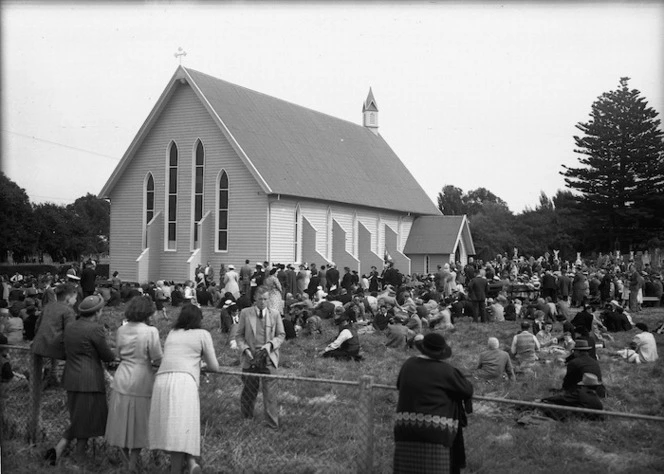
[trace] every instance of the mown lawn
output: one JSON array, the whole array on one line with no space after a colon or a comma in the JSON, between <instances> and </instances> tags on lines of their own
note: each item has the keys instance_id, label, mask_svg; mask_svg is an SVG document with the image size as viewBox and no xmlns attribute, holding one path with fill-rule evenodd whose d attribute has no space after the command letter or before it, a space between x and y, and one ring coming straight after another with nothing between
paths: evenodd
<instances>
[{"instance_id":1,"label":"mown lawn","mask_svg":"<svg viewBox=\"0 0 664 474\"><path fill-rule=\"evenodd\" d=\"M279 381L279 397L283 426L277 433L260 429L260 395L256 422L246 422L239 417L239 394L241 387L238 377L211 375L201 384L202 428L202 461L205 472L287 472L291 473L344 472L353 469L363 433L358 432L357 388L337 385ZM647 473L664 472L664 423L612 418L602 422L575 421L520 425L517 420L532 412L512 405L476 401L465 435L468 462L467 473L539 473L606 472ZM282 346L280 374L325 379L357 381L363 375L372 375L375 383L393 386L402 362L417 351L403 352L385 348L383 334L361 335L364 359L361 363L333 361L319 357L318 353L337 333L330 323L323 336L288 341ZM633 331L614 335L616 340L598 352L609 396L604 402L606 410L664 416L664 377L661 358L656 364L629 365L609 354L626 346L633 335ZM59 468L46 467L39 455L57 439L57 432L48 432L45 440L34 447L26 446L21 439L4 439L2 463L6 472L122 472L119 451L98 441L94 462L75 464L66 459ZM473 370L489 336L498 337L504 349L508 346L519 325L515 322L479 324L459 320L455 331L445 334L453 349L452 364L466 371ZM532 376L518 376L515 385L494 385L474 380L476 395L528 400L545 397L561 385L564 367L555 363L541 363ZM374 390L374 471L380 473L391 471L392 439L391 423L396 403L396 390L382 388ZM237 357L228 347L227 335L219 333L218 310L204 308L204 326L212 332L219 360L226 370L238 370ZM649 308L635 316L635 322L643 321L652 329L664 320L664 309ZM142 459L147 472L162 472L169 466L163 454L144 454ZM50 394L45 400L48 419L59 417L64 427L67 415L61 404L49 400ZM103 320L114 330L122 320L122 309L106 308ZM165 339L169 324L159 320L156 324ZM664 336L656 335L660 356L664 356Z\"/></svg>"}]
</instances>

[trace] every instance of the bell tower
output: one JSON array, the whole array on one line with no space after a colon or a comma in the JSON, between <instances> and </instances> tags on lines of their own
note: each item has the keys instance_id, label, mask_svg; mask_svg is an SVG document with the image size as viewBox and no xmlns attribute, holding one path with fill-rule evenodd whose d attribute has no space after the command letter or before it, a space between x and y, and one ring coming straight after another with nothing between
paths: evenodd
<instances>
[{"instance_id":1,"label":"bell tower","mask_svg":"<svg viewBox=\"0 0 664 474\"><path fill-rule=\"evenodd\" d=\"M363 118L363 126L370 129L374 134L378 135L378 110L376 102L373 95L372 89L370 88L367 98L364 103L362 108Z\"/></svg>"}]
</instances>

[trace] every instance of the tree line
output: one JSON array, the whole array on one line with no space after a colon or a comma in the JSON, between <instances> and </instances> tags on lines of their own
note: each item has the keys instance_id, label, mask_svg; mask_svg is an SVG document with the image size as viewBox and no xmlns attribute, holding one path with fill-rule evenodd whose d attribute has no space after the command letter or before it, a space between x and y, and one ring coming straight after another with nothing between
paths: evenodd
<instances>
[{"instance_id":1,"label":"tree line","mask_svg":"<svg viewBox=\"0 0 664 474\"><path fill-rule=\"evenodd\" d=\"M110 224L110 206L108 202L89 193L77 199L74 203L67 205L59 205L52 203L32 204L26 192L0 171L0 249L0 261L7 261L9 254L15 262L30 262L34 259L42 259L45 253L50 255L54 262L69 261L78 261L82 255L107 253Z\"/></svg>"},{"instance_id":2,"label":"tree line","mask_svg":"<svg viewBox=\"0 0 664 474\"><path fill-rule=\"evenodd\" d=\"M538 256L547 251L559 250L561 259L576 259L576 253L644 250L662 246L664 242L664 136L658 115L638 90L629 88L629 78L622 77L616 90L604 93L592 104L589 121L576 124L582 135L573 136L579 167L562 166L562 174L567 189L559 190L551 198L542 192L536 206L515 215L501 198L483 187L465 192L454 185L445 185L438 195L438 208L444 215L468 215L478 259L492 259L499 253L511 256L515 246L521 254ZM107 253L110 222L110 206L108 202L91 194L79 198L71 205L57 205L52 203L32 204L24 190L0 171L0 261L6 260L9 251L18 262L47 253L56 261L77 260L83 255Z\"/></svg>"},{"instance_id":3,"label":"tree line","mask_svg":"<svg viewBox=\"0 0 664 474\"><path fill-rule=\"evenodd\" d=\"M547 251L560 250L560 258L574 260L577 253L650 250L664 245L664 139L658 112L652 108L638 90L629 88L629 78L622 77L616 90L604 93L592 104L589 121L576 124L582 135L573 136L580 167L570 167L563 165L560 174L564 177L566 188L549 198L543 191L534 209L528 208L518 215L514 215L503 200L485 188L467 191L447 184L438 195L438 208L445 214L467 214L478 257L484 259L493 258L497 253L511 255L515 246L522 254L538 256Z\"/></svg>"}]
</instances>

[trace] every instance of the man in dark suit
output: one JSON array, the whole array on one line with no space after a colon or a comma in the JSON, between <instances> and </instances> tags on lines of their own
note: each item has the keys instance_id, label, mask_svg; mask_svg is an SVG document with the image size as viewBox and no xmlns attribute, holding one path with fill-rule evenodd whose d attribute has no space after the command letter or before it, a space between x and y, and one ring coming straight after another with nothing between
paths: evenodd
<instances>
[{"instance_id":1,"label":"man in dark suit","mask_svg":"<svg viewBox=\"0 0 664 474\"><path fill-rule=\"evenodd\" d=\"M561 299L567 301L572 292L572 281L564 271L558 276L557 283L557 296Z\"/></svg>"},{"instance_id":2,"label":"man in dark suit","mask_svg":"<svg viewBox=\"0 0 664 474\"><path fill-rule=\"evenodd\" d=\"M262 373L274 373L278 367L279 359L279 349L285 338L285 332L282 320L279 312L268 308L268 289L262 285L255 290L255 305L241 311L236 339L238 348L242 355L242 369L243 373L253 372L252 364L259 356L259 351L267 351L267 364ZM253 418L253 414L259 386L262 387L264 411L267 424L274 429L278 429L279 423L277 400L274 391L274 380L253 376L243 375L242 379L244 387L241 396L241 413L244 418Z\"/></svg>"},{"instance_id":3,"label":"man in dark suit","mask_svg":"<svg viewBox=\"0 0 664 474\"><path fill-rule=\"evenodd\" d=\"M340 275L338 270L335 265L331 265L326 273L326 278L328 286L327 288L328 292L334 285L338 289L339 285L339 281Z\"/></svg>"},{"instance_id":4,"label":"man in dark suit","mask_svg":"<svg viewBox=\"0 0 664 474\"><path fill-rule=\"evenodd\" d=\"M551 270L546 270L543 276L541 282L542 296L545 300L549 296L554 304L557 300L557 283L556 278L553 274Z\"/></svg>"},{"instance_id":5,"label":"man in dark suit","mask_svg":"<svg viewBox=\"0 0 664 474\"><path fill-rule=\"evenodd\" d=\"M81 274L80 284L83 292L83 298L90 296L95 293L96 285L96 273L93 261L88 261L85 266Z\"/></svg>"},{"instance_id":6,"label":"man in dark suit","mask_svg":"<svg viewBox=\"0 0 664 474\"><path fill-rule=\"evenodd\" d=\"M487 322L486 309L486 297L488 290L488 282L485 277L485 270L480 268L479 274L470 281L468 285L468 298L473 307L473 318L475 322L479 321L483 322Z\"/></svg>"}]
</instances>

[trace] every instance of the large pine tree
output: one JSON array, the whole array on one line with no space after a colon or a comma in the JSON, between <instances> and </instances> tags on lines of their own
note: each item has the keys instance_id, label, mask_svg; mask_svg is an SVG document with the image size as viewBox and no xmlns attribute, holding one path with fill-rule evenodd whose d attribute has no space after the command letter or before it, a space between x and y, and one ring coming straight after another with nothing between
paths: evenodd
<instances>
[{"instance_id":1,"label":"large pine tree","mask_svg":"<svg viewBox=\"0 0 664 474\"><path fill-rule=\"evenodd\" d=\"M597 224L596 231L606 235L610 248L618 241L623 244L641 244L664 227L659 209L664 188L664 142L657 111L650 107L639 91L628 87L629 78L623 77L617 90L604 93L593 103L589 121L575 125L584 135L574 137L581 166L577 168L564 166L562 173L568 188L579 191L579 204Z\"/></svg>"}]
</instances>

